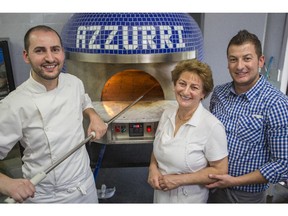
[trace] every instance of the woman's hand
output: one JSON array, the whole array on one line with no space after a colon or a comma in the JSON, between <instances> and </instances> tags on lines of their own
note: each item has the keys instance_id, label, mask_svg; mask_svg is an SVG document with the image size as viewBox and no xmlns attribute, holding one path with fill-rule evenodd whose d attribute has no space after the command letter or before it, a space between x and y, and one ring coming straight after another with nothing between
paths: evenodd
<instances>
[{"instance_id":1,"label":"woman's hand","mask_svg":"<svg viewBox=\"0 0 288 216\"><path fill-rule=\"evenodd\" d=\"M163 175L159 180L159 184L161 188L161 189L165 191L174 189L179 187L180 185L179 176L177 175Z\"/></svg>"},{"instance_id":2,"label":"woman's hand","mask_svg":"<svg viewBox=\"0 0 288 216\"><path fill-rule=\"evenodd\" d=\"M153 167L155 168L149 167L148 183L149 183L151 187L157 190L161 190L162 189L159 184L159 180L162 176L162 175L158 169L159 168Z\"/></svg>"}]
</instances>

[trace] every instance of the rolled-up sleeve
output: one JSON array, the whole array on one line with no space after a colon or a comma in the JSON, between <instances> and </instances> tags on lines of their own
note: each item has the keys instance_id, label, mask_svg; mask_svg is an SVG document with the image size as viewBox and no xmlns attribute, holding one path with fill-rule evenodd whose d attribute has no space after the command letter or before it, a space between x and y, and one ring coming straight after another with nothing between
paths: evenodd
<instances>
[{"instance_id":1,"label":"rolled-up sleeve","mask_svg":"<svg viewBox=\"0 0 288 216\"><path fill-rule=\"evenodd\" d=\"M271 183L276 183L288 179L288 107L287 100L285 101L280 100L273 105L269 113L269 118L267 134L267 142L269 146L271 153L271 161L262 166L260 169L261 174Z\"/></svg>"}]
</instances>

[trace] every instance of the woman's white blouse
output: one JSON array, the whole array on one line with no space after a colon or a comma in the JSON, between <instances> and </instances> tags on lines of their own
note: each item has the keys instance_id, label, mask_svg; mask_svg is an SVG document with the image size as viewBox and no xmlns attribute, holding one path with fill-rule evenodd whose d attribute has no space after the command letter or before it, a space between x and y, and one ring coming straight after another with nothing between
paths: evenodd
<instances>
[{"instance_id":1,"label":"woman's white blouse","mask_svg":"<svg viewBox=\"0 0 288 216\"><path fill-rule=\"evenodd\" d=\"M178 174L195 172L208 166L208 161L214 161L219 160L228 155L226 135L224 127L221 122L208 111L200 103L192 118L190 120L180 127L176 135L174 137L175 123L175 118L178 107L176 106L165 110L161 117L157 130L154 142L153 152L158 163L158 166L162 174ZM154 197L154 202L174 202L187 203L206 202L208 197L208 191L204 186L196 185L190 185L186 186L182 186L176 189L167 192L155 190Z\"/></svg>"}]
</instances>

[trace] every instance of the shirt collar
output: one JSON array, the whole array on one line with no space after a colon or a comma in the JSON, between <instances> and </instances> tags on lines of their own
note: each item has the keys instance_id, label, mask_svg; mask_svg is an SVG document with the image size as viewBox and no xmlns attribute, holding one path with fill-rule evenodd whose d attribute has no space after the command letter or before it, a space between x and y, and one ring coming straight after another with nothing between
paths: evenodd
<instances>
[{"instance_id":1,"label":"shirt collar","mask_svg":"<svg viewBox=\"0 0 288 216\"><path fill-rule=\"evenodd\" d=\"M204 108L201 102L200 102L192 117L185 124L189 124L189 125L197 127L196 126L200 124L201 118L201 114ZM170 117L171 122L173 122L173 124L174 124L178 108L176 108L175 111Z\"/></svg>"},{"instance_id":2,"label":"shirt collar","mask_svg":"<svg viewBox=\"0 0 288 216\"><path fill-rule=\"evenodd\" d=\"M30 71L30 75L28 81L30 85L29 86L30 90L35 93L42 93L47 92L46 87L40 83L35 80L32 76L32 71Z\"/></svg>"},{"instance_id":3,"label":"shirt collar","mask_svg":"<svg viewBox=\"0 0 288 216\"><path fill-rule=\"evenodd\" d=\"M40 83L35 80L32 76L32 72L30 70L30 75L28 81L30 83L29 87L30 85L30 90L35 93L43 93L47 92L46 87ZM58 84L57 88L61 88L63 85L63 80L62 73L60 73L59 76L58 80Z\"/></svg>"},{"instance_id":4,"label":"shirt collar","mask_svg":"<svg viewBox=\"0 0 288 216\"><path fill-rule=\"evenodd\" d=\"M263 75L260 75L260 77L256 83L251 89L244 93L239 95L239 96L243 96L247 98L248 101L251 101L253 98L258 96L262 90L265 84L265 79ZM229 89L229 94L237 95L234 88L233 84L233 80L230 84ZM227 95L228 97L228 94Z\"/></svg>"},{"instance_id":5,"label":"shirt collar","mask_svg":"<svg viewBox=\"0 0 288 216\"><path fill-rule=\"evenodd\" d=\"M201 114L204 108L201 102L200 102L192 117L187 123L188 124L189 124L196 127L198 124L199 126L199 124L201 120Z\"/></svg>"}]
</instances>

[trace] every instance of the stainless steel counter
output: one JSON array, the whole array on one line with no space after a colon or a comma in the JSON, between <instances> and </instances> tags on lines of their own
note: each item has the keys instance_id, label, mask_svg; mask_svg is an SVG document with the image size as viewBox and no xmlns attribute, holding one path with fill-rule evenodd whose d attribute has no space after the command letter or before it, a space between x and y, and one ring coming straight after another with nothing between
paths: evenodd
<instances>
[{"instance_id":1,"label":"stainless steel counter","mask_svg":"<svg viewBox=\"0 0 288 216\"><path fill-rule=\"evenodd\" d=\"M161 100L157 101L140 101L129 109L124 113L120 117L113 122L116 123L125 123L146 122L158 122L160 119L162 113L167 107L172 106L177 106L176 100ZM97 102L93 102L93 105L97 111L97 112L102 118L106 122L108 121L132 103L132 101L101 101Z\"/></svg>"}]
</instances>

